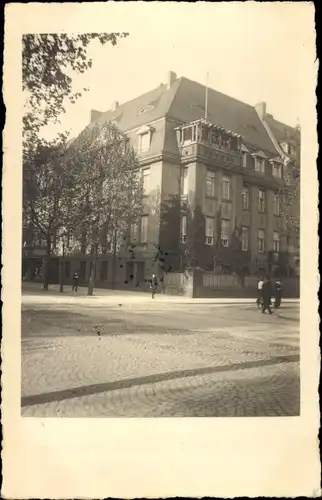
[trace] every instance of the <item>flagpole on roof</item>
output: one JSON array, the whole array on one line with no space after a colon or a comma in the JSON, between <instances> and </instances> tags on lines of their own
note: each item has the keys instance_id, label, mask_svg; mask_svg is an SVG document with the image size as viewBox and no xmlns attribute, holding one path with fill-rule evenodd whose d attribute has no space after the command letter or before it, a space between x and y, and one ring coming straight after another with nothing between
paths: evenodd
<instances>
[{"instance_id":1,"label":"flagpole on roof","mask_svg":"<svg viewBox=\"0 0 322 500\"><path fill-rule=\"evenodd\" d=\"M209 73L207 70L206 81L205 99L205 119L207 122L208 114L208 91L209 77Z\"/></svg>"}]
</instances>

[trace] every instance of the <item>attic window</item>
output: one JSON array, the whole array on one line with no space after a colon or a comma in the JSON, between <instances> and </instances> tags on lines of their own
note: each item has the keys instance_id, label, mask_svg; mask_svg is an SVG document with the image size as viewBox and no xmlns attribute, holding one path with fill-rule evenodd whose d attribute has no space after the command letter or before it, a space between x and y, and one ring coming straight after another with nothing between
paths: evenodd
<instances>
[{"instance_id":1,"label":"attic window","mask_svg":"<svg viewBox=\"0 0 322 500\"><path fill-rule=\"evenodd\" d=\"M255 171L265 174L265 161L267 158L265 154L261 151L257 152L252 154L252 155L254 159L254 163Z\"/></svg>"},{"instance_id":2,"label":"attic window","mask_svg":"<svg viewBox=\"0 0 322 500\"><path fill-rule=\"evenodd\" d=\"M282 144L281 142L281 146L284 152L284 153L288 155L289 153L289 144L287 142L283 142Z\"/></svg>"},{"instance_id":3,"label":"attic window","mask_svg":"<svg viewBox=\"0 0 322 500\"><path fill-rule=\"evenodd\" d=\"M139 114L142 114L152 110L155 109L155 106L151 105L148 105L144 107L140 110Z\"/></svg>"},{"instance_id":4,"label":"attic window","mask_svg":"<svg viewBox=\"0 0 322 500\"><path fill-rule=\"evenodd\" d=\"M206 111L206 110L205 106L201 104L192 104L188 107L192 108L196 108L203 112L204 115ZM208 109L207 113L209 117L210 115L211 117L211 114Z\"/></svg>"},{"instance_id":5,"label":"attic window","mask_svg":"<svg viewBox=\"0 0 322 500\"><path fill-rule=\"evenodd\" d=\"M282 167L283 163L278 157L270 160L270 162L272 165L272 174L274 177L281 178L283 177L283 169Z\"/></svg>"},{"instance_id":6,"label":"attic window","mask_svg":"<svg viewBox=\"0 0 322 500\"><path fill-rule=\"evenodd\" d=\"M148 126L143 126L137 131L138 139L138 148L140 153L143 152L147 152L150 148L153 133L154 129L152 127Z\"/></svg>"}]
</instances>

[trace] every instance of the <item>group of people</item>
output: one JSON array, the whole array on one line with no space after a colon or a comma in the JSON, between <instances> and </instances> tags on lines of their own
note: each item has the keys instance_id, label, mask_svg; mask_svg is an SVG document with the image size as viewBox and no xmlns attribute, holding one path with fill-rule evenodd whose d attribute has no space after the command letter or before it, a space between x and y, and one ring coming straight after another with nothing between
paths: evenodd
<instances>
[{"instance_id":1,"label":"group of people","mask_svg":"<svg viewBox=\"0 0 322 500\"><path fill-rule=\"evenodd\" d=\"M282 286L281 281L277 278L274 288L269 278L263 278L261 277L258 283L258 294L256 303L257 303L258 308L261 308L263 315L267 310L269 314L272 314L272 308L271 310L272 302L272 297L275 297L274 306L275 309L279 308L281 304L282 294Z\"/></svg>"}]
</instances>

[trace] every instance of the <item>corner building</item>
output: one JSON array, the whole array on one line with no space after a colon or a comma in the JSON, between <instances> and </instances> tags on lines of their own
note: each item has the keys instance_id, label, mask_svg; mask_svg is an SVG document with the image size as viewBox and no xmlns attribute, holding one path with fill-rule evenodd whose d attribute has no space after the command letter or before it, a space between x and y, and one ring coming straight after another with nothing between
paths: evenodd
<instances>
[{"instance_id":1,"label":"corner building","mask_svg":"<svg viewBox=\"0 0 322 500\"><path fill-rule=\"evenodd\" d=\"M213 270L216 265L216 246L219 240L222 248L229 248L236 230L245 256L245 274L273 272L278 273L282 266L290 274L299 274L299 236L287 234L283 227L280 202L277 194L283 183L294 157L299 158L299 144L292 139L296 136L296 129L280 123L267 113L265 104L261 103L254 107L183 77L178 78L174 72L169 72L167 82L149 92L121 105L116 102L108 112L91 111L91 123L112 122L129 137L139 157L144 193L141 220L133 221L128 233L118 245L118 259L123 261L114 278L119 284L131 280L139 282L159 270L160 263L156 258L156 252L170 262L171 270L178 271L183 270L185 263L184 257L188 241L188 213L198 209L202 217L203 227L197 231L194 242L198 251L205 254L204 269ZM99 286L110 286L112 254L108 249L106 255L100 255L97 269ZM81 268L84 283L86 279L86 257L79 255L71 259L71 268Z\"/></svg>"}]
</instances>

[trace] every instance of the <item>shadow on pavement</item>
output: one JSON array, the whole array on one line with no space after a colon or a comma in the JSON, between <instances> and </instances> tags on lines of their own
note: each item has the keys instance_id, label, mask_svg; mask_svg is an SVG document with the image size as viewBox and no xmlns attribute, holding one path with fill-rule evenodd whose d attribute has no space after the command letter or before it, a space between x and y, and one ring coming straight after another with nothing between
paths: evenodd
<instances>
[{"instance_id":1,"label":"shadow on pavement","mask_svg":"<svg viewBox=\"0 0 322 500\"><path fill-rule=\"evenodd\" d=\"M234 363L227 365L176 371L166 373L156 374L141 377L126 379L118 381L87 385L88 386L80 386L75 388L22 397L21 402L21 407L53 402L63 400L76 398L120 389L126 389L134 386L138 386L146 384L151 384L163 381L216 373L274 365L284 363L299 362L299 355L289 355L287 356L280 356L269 359L239 363Z\"/></svg>"}]
</instances>

